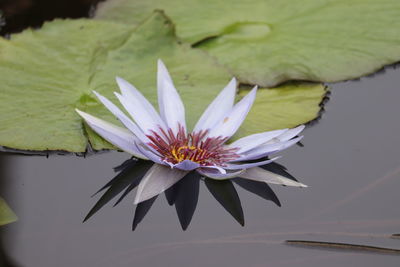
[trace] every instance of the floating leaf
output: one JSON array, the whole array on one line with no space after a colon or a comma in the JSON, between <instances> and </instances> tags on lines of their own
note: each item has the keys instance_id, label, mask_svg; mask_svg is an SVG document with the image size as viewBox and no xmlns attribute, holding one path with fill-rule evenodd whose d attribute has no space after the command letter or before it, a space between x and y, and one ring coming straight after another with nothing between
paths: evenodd
<instances>
[{"instance_id":1,"label":"floating leaf","mask_svg":"<svg viewBox=\"0 0 400 267\"><path fill-rule=\"evenodd\" d=\"M291 128L303 123L317 118L320 111L320 104L327 93L323 85L310 83L293 83L270 89L262 89L258 90L256 99L254 104L242 126L234 137L236 138L260 132L283 128ZM240 92L241 97L246 94L248 90L244 90Z\"/></svg>"},{"instance_id":2,"label":"floating leaf","mask_svg":"<svg viewBox=\"0 0 400 267\"><path fill-rule=\"evenodd\" d=\"M156 12L137 28L110 22L87 20L58 20L44 25L42 29L35 31L29 30L12 36L11 40L0 39L0 88L2 96L0 100L0 145L14 149L39 151L46 150L60 150L74 152L84 152L89 142L95 150L115 148L90 129L75 112L75 107L114 123L119 123L94 97L91 90L96 90L117 103L113 93L117 88L114 78L118 75L135 84L151 102L156 103L156 58L162 58L166 63L186 106L187 123L192 126L205 108L226 84L231 76L203 52L181 43L176 39L173 24L160 12ZM251 126L247 129L238 133L237 137L250 132L259 132L266 129L274 129L290 127L307 122L317 116L319 109L318 105L324 93L321 85L304 85L298 84L293 92L285 87L268 91L262 90L245 127ZM281 100L277 105L264 106L263 100L270 97L269 103ZM294 97L288 97L292 92ZM282 106L287 107L282 112Z\"/></svg>"},{"instance_id":3,"label":"floating leaf","mask_svg":"<svg viewBox=\"0 0 400 267\"><path fill-rule=\"evenodd\" d=\"M0 197L0 226L14 222L18 219L14 212L12 211L3 198Z\"/></svg>"},{"instance_id":4,"label":"floating leaf","mask_svg":"<svg viewBox=\"0 0 400 267\"><path fill-rule=\"evenodd\" d=\"M355 0L351 1L335 0L306 0L302 1L274 0L229 0L210 1L194 0L108 0L100 5L96 18L138 24L154 9L163 9L176 25L178 36L184 40L206 50L229 68L241 82L266 86L272 86L287 80L338 81L356 78L373 72L385 65L400 61L400 0Z\"/></svg>"},{"instance_id":5,"label":"floating leaf","mask_svg":"<svg viewBox=\"0 0 400 267\"><path fill-rule=\"evenodd\" d=\"M120 76L135 84L151 102L156 103L156 60L161 57L167 65L185 103L189 108L186 114L192 124L211 101L230 79L230 75L203 52L179 43L175 37L173 25L162 13L156 12L138 28L114 23L90 20L58 20L44 25L42 29L36 31L27 30L20 34L12 35L11 40L0 39L0 88L1 92L0 109L0 145L12 148L27 150L61 150L75 152L84 152L87 145L87 135L94 149L112 148L109 144L83 125L81 118L77 115L74 109L78 108L94 115L116 122L112 115L94 97L91 90L96 90L117 103L112 91L117 91L115 76Z\"/></svg>"},{"instance_id":6,"label":"floating leaf","mask_svg":"<svg viewBox=\"0 0 400 267\"><path fill-rule=\"evenodd\" d=\"M224 208L227 211L235 218L238 223L244 226L244 217L240 199L235 188L230 180L217 180L205 178L205 183L207 187L210 192L214 197Z\"/></svg>"}]
</instances>

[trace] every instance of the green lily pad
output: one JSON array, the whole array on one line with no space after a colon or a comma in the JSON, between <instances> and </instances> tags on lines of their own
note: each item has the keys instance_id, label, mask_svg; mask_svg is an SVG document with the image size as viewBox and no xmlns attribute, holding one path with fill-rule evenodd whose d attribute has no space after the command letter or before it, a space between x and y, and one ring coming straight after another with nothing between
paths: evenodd
<instances>
[{"instance_id":1,"label":"green lily pad","mask_svg":"<svg viewBox=\"0 0 400 267\"><path fill-rule=\"evenodd\" d=\"M84 152L87 146L87 138L91 141L93 147L98 150L112 147L86 128L74 109L78 108L95 115L117 123L110 113L95 98L91 90L96 90L117 103L112 91L117 91L115 76L120 76L135 84L151 102L156 103L156 60L162 58L170 70L186 104L189 108L188 115L190 122L194 120L230 79L230 75L202 52L193 49L189 46L178 42L175 37L173 25L162 13L156 12L138 28L115 23L89 20L58 20L44 25L42 29L36 31L28 30L12 36L11 40L0 39L0 86L1 90L0 111L0 145L21 150L60 150L74 152Z\"/></svg>"},{"instance_id":2,"label":"green lily pad","mask_svg":"<svg viewBox=\"0 0 400 267\"><path fill-rule=\"evenodd\" d=\"M14 222L17 220L17 217L13 211L12 211L3 198L0 197L0 226Z\"/></svg>"},{"instance_id":3,"label":"green lily pad","mask_svg":"<svg viewBox=\"0 0 400 267\"><path fill-rule=\"evenodd\" d=\"M312 120L318 118L321 108L322 102L328 90L322 84L306 83L292 83L269 89L262 88L258 90L255 102L242 126L234 137L234 139L256 133L283 128L291 128ZM248 90L241 90L239 94L241 96L246 94Z\"/></svg>"},{"instance_id":4,"label":"green lily pad","mask_svg":"<svg viewBox=\"0 0 400 267\"><path fill-rule=\"evenodd\" d=\"M159 57L165 62L184 101L189 125L193 125L206 107L227 83L231 77L224 68L215 63L215 60L199 49L195 49L177 40L172 22L161 12L155 12L136 28L128 25L111 22L90 20L58 20L45 24L41 30L27 30L20 34L12 35L11 40L0 39L0 88L1 92L0 105L0 145L13 149L38 151L51 150L59 150L71 152L85 152L89 142L94 150L116 149L91 130L76 113L74 109L78 108L89 113L115 123L119 123L92 94L94 89L117 103L112 91L118 91L114 76L122 77L136 85L150 101L156 104L156 61ZM292 125L294 120L298 124L308 122L301 119L287 118L288 123L283 119L273 127L284 128ZM317 110L320 99L314 102L304 102L304 109ZM258 121L260 130L264 129L264 121ZM305 118L303 114L289 114ZM253 123L252 129L258 127Z\"/></svg>"},{"instance_id":5,"label":"green lily pad","mask_svg":"<svg viewBox=\"0 0 400 267\"><path fill-rule=\"evenodd\" d=\"M95 18L130 23L140 23L147 14L156 8L164 10L176 25L177 35L185 41L207 51L223 64L243 83L257 84L269 87L288 80L302 80L332 82L356 78L375 71L383 66L400 60L400 0L354 0L350 2L343 0L307 0L303 1L275 0L230 0L203 1L199 0L108 0L100 5Z\"/></svg>"}]
</instances>

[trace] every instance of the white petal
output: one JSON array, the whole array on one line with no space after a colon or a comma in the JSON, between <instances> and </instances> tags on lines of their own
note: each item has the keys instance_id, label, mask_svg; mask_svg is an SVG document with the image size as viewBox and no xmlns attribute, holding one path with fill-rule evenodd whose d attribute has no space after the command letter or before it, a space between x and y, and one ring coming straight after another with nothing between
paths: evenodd
<instances>
[{"instance_id":1,"label":"white petal","mask_svg":"<svg viewBox=\"0 0 400 267\"><path fill-rule=\"evenodd\" d=\"M280 140L281 141L285 141L289 140L294 137L298 135L301 131L303 131L305 127L304 125L301 125L297 127L289 130L276 138Z\"/></svg>"},{"instance_id":2,"label":"white petal","mask_svg":"<svg viewBox=\"0 0 400 267\"><path fill-rule=\"evenodd\" d=\"M267 142L276 137L281 135L287 131L289 130L287 129L280 129L282 130L277 130L260 133L255 134L251 135L241 138L230 144L229 143L229 147L235 148L239 148L239 150L235 153L242 153L255 148Z\"/></svg>"},{"instance_id":3,"label":"white petal","mask_svg":"<svg viewBox=\"0 0 400 267\"><path fill-rule=\"evenodd\" d=\"M185 160L175 165L173 165L173 168L175 168L186 171L190 171L195 169L201 166L200 165L200 164L189 160Z\"/></svg>"},{"instance_id":4,"label":"white petal","mask_svg":"<svg viewBox=\"0 0 400 267\"><path fill-rule=\"evenodd\" d=\"M281 156L270 159L253 163L237 164L227 164L227 166L223 168L232 170L241 169L247 169L263 165L265 165L274 161L280 158L281 158Z\"/></svg>"},{"instance_id":5,"label":"white petal","mask_svg":"<svg viewBox=\"0 0 400 267\"><path fill-rule=\"evenodd\" d=\"M154 164L148 171L139 184L134 202L135 205L141 202L149 199L163 192L173 185L185 176L189 172L170 168L162 165Z\"/></svg>"},{"instance_id":6,"label":"white petal","mask_svg":"<svg viewBox=\"0 0 400 267\"><path fill-rule=\"evenodd\" d=\"M246 170L241 170L234 172L228 172L224 174L216 171L208 170L204 168L200 168L196 170L198 171L197 172L204 176L208 177L209 178L220 180L228 179L240 176Z\"/></svg>"},{"instance_id":7,"label":"white petal","mask_svg":"<svg viewBox=\"0 0 400 267\"><path fill-rule=\"evenodd\" d=\"M231 137L238 129L246 117L254 101L256 96L257 86L252 89L252 91L245 96L242 100L237 103L227 115L223 116L223 119L214 126L211 130L208 136L211 137L216 137L220 136L225 137Z\"/></svg>"},{"instance_id":8,"label":"white petal","mask_svg":"<svg viewBox=\"0 0 400 267\"><path fill-rule=\"evenodd\" d=\"M221 174L226 174L226 170L223 168L219 166L215 165L210 165L212 166L202 166L202 168L206 169L206 168L218 170Z\"/></svg>"},{"instance_id":9,"label":"white petal","mask_svg":"<svg viewBox=\"0 0 400 267\"><path fill-rule=\"evenodd\" d=\"M139 140L129 131L123 128L117 126L108 122L76 109L76 111L87 123L93 130L105 139L122 150L129 153L138 158L145 159L149 159L141 153L135 146L135 142L139 142Z\"/></svg>"},{"instance_id":10,"label":"white petal","mask_svg":"<svg viewBox=\"0 0 400 267\"><path fill-rule=\"evenodd\" d=\"M140 128L114 104L106 98L95 91L93 91L93 92L102 104L115 116L123 123L125 127L126 127L134 134L144 143L148 143L151 141L144 134Z\"/></svg>"},{"instance_id":11,"label":"white petal","mask_svg":"<svg viewBox=\"0 0 400 267\"><path fill-rule=\"evenodd\" d=\"M164 114L163 118L168 127L172 129L175 134L179 132L179 125L184 127L186 133L185 111L183 103L180 97L173 84L165 80L163 81L162 87L159 91L163 100L161 105L160 103L160 111L163 110L162 114Z\"/></svg>"},{"instance_id":12,"label":"white petal","mask_svg":"<svg viewBox=\"0 0 400 267\"><path fill-rule=\"evenodd\" d=\"M162 161L161 157L153 152L147 149L149 147L144 147L145 145L143 144L135 143L136 149L139 151L149 159L154 162L162 165L166 165L168 164L163 161Z\"/></svg>"},{"instance_id":13,"label":"white petal","mask_svg":"<svg viewBox=\"0 0 400 267\"><path fill-rule=\"evenodd\" d=\"M161 118L165 120L166 117L164 113L164 108L163 95L162 93L164 85L164 81L166 81L172 84L173 86L173 82L167 69L161 59L158 59L157 74L157 81L158 97L158 101Z\"/></svg>"},{"instance_id":14,"label":"white petal","mask_svg":"<svg viewBox=\"0 0 400 267\"><path fill-rule=\"evenodd\" d=\"M122 93L122 95L116 93L116 95L122 104L145 134L149 134L151 130L158 132L159 127L165 128L165 124L150 102L132 85L126 81L121 78L117 77L116 79Z\"/></svg>"},{"instance_id":15,"label":"white petal","mask_svg":"<svg viewBox=\"0 0 400 267\"><path fill-rule=\"evenodd\" d=\"M237 87L237 83L234 77L223 90L219 94L207 108L202 115L194 128L193 132L198 132L204 130L210 129L217 123L222 120L225 115L232 109L234 102Z\"/></svg>"},{"instance_id":16,"label":"white petal","mask_svg":"<svg viewBox=\"0 0 400 267\"><path fill-rule=\"evenodd\" d=\"M241 178L245 178L251 180L269 183L289 186L302 187L307 187L307 185L300 183L282 176L269 171L263 169L259 167L254 167L256 168L251 168L246 170L243 174L240 175Z\"/></svg>"},{"instance_id":17,"label":"white petal","mask_svg":"<svg viewBox=\"0 0 400 267\"><path fill-rule=\"evenodd\" d=\"M246 152L240 155L240 158L233 160L232 162L253 160L256 159L268 156L275 153L279 152L292 146L298 142L304 137L302 136L295 138L288 141L276 143L269 144L269 143L265 144Z\"/></svg>"}]
</instances>

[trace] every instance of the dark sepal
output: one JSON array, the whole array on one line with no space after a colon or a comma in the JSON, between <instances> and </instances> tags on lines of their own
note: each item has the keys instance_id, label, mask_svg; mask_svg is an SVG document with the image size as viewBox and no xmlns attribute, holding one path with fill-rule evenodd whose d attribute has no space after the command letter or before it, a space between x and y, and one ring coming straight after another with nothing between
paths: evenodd
<instances>
[{"instance_id":1,"label":"dark sepal","mask_svg":"<svg viewBox=\"0 0 400 267\"><path fill-rule=\"evenodd\" d=\"M190 223L197 206L199 194L199 190L200 176L196 171L193 171L188 174L176 184L176 193L175 206L179 221L183 230L186 230Z\"/></svg>"},{"instance_id":2,"label":"dark sepal","mask_svg":"<svg viewBox=\"0 0 400 267\"><path fill-rule=\"evenodd\" d=\"M288 173L286 168L282 165L275 162L273 162L268 164L260 166L262 168L266 170L282 176L295 181L299 181L296 178L289 173Z\"/></svg>"},{"instance_id":3,"label":"dark sepal","mask_svg":"<svg viewBox=\"0 0 400 267\"><path fill-rule=\"evenodd\" d=\"M304 144L299 141L299 142L296 143L296 145L298 145L300 147L304 147ZM296 137L298 137L297 135Z\"/></svg>"},{"instance_id":4,"label":"dark sepal","mask_svg":"<svg viewBox=\"0 0 400 267\"><path fill-rule=\"evenodd\" d=\"M278 198L271 188L270 186L263 182L254 181L246 179L240 178L234 178L233 181L240 186L246 190L263 198L267 200L269 200L273 202L278 206L279 206L280 208L281 204Z\"/></svg>"},{"instance_id":5,"label":"dark sepal","mask_svg":"<svg viewBox=\"0 0 400 267\"><path fill-rule=\"evenodd\" d=\"M167 189L164 193L168 203L170 206L174 205L176 200L177 194L177 184L174 184L174 185Z\"/></svg>"},{"instance_id":6,"label":"dark sepal","mask_svg":"<svg viewBox=\"0 0 400 267\"><path fill-rule=\"evenodd\" d=\"M150 161L143 161L142 163L138 164L135 170L135 174L136 178L132 180L131 184L129 185L120 197L113 206L115 207L117 205L135 188L137 187L144 176L151 167L154 164Z\"/></svg>"},{"instance_id":7,"label":"dark sepal","mask_svg":"<svg viewBox=\"0 0 400 267\"><path fill-rule=\"evenodd\" d=\"M131 165L136 163L137 162L142 160L138 159L132 157L132 158L129 159L124 161L123 163L113 168L113 169L115 172L119 172L126 168L127 167L131 166Z\"/></svg>"},{"instance_id":8,"label":"dark sepal","mask_svg":"<svg viewBox=\"0 0 400 267\"><path fill-rule=\"evenodd\" d=\"M134 231L139 223L141 222L148 212L157 198L159 196L156 196L152 198L142 202L137 205L135 211L134 217L132 225L132 231Z\"/></svg>"},{"instance_id":9,"label":"dark sepal","mask_svg":"<svg viewBox=\"0 0 400 267\"><path fill-rule=\"evenodd\" d=\"M129 169L133 168L136 164L143 162L143 160L140 160L130 159L125 161L123 161L125 162L118 166L113 168L116 172L125 170L126 168L126 172ZM92 197L109 187L118 179L119 179L119 176L117 175L102 187L95 193L90 197ZM129 165L128 163L129 161Z\"/></svg>"},{"instance_id":10,"label":"dark sepal","mask_svg":"<svg viewBox=\"0 0 400 267\"><path fill-rule=\"evenodd\" d=\"M244 217L240 199L235 188L230 180L216 180L208 178L205 178L205 183L209 191L220 204L244 227Z\"/></svg>"},{"instance_id":11,"label":"dark sepal","mask_svg":"<svg viewBox=\"0 0 400 267\"><path fill-rule=\"evenodd\" d=\"M88 220L91 217L100 209L111 200L131 184L138 184L146 172L151 167L153 163L149 161L140 161L142 162L133 165L128 168L126 168L119 173L116 177L111 180L112 182L108 189L100 198L86 216L83 221L84 222Z\"/></svg>"}]
</instances>

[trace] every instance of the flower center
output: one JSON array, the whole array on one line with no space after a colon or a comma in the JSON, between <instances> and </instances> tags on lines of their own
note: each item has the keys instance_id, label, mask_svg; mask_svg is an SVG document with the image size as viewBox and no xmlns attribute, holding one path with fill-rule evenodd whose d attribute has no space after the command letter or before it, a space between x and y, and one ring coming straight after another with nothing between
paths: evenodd
<instances>
[{"instance_id":1,"label":"flower center","mask_svg":"<svg viewBox=\"0 0 400 267\"><path fill-rule=\"evenodd\" d=\"M201 163L204 159L204 157L207 153L207 151L197 147L184 145L176 149L172 147L171 153L174 158L177 162L180 162L186 160L190 160L197 163Z\"/></svg>"},{"instance_id":2,"label":"flower center","mask_svg":"<svg viewBox=\"0 0 400 267\"><path fill-rule=\"evenodd\" d=\"M227 138L217 137L211 137L213 138L206 137L208 131L201 131L197 133L186 134L184 128L180 126L177 134L174 134L170 128L166 131L160 128L160 135L152 130L152 135L148 135L148 137L152 142L147 144L155 149L161 156L163 161L166 161L173 164L177 164L185 160L189 160L198 163L203 166L223 166L225 162L235 159L239 157L236 153L237 149L224 146Z\"/></svg>"}]
</instances>

